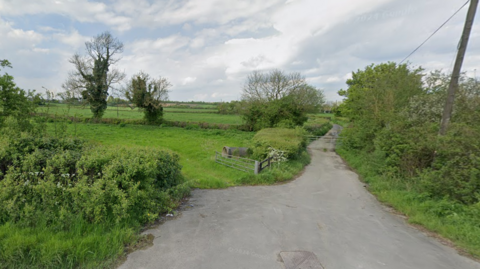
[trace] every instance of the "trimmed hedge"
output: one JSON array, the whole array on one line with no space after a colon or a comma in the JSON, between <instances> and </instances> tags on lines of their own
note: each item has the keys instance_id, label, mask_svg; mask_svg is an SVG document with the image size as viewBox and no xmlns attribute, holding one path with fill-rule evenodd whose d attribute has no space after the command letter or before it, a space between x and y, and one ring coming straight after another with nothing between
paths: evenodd
<instances>
[{"instance_id":1,"label":"trimmed hedge","mask_svg":"<svg viewBox=\"0 0 480 269\"><path fill-rule=\"evenodd\" d=\"M268 155L270 151L270 148L274 148L278 150L284 151L284 156L288 159L296 159L306 147L307 143L304 130L300 128L295 129L279 128L268 128L261 130L256 134L252 140L252 158L260 160L265 159Z\"/></svg>"}]
</instances>

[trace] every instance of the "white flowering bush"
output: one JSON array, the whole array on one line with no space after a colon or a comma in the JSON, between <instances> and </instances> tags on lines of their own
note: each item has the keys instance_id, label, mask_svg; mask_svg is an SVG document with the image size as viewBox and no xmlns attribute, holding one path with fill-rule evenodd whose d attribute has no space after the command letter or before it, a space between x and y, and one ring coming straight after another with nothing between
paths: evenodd
<instances>
[{"instance_id":1,"label":"white flowering bush","mask_svg":"<svg viewBox=\"0 0 480 269\"><path fill-rule=\"evenodd\" d=\"M279 163L288 161L288 160L285 156L285 151L279 150L272 147L269 147L269 151L268 156L270 158L272 158L272 162L274 162Z\"/></svg>"}]
</instances>

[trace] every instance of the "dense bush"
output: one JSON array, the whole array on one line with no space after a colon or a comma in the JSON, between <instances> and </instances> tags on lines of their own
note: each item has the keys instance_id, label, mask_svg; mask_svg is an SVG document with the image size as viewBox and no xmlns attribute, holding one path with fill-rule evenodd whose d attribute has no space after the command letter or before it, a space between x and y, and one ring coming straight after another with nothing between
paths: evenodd
<instances>
[{"instance_id":1,"label":"dense bush","mask_svg":"<svg viewBox=\"0 0 480 269\"><path fill-rule=\"evenodd\" d=\"M348 80L349 90L339 92L347 98L342 105L342 112L352 119L352 124L342 132L344 150L355 152L361 151L382 158L381 172L400 178L418 191L432 198L439 199L448 199L469 205L480 202L480 174L478 169L480 154L480 108L480 88L475 80L462 77L457 91L454 111L447 134L443 136L438 135L439 127L449 81L448 75L437 72L426 75L422 74L420 69L411 70L407 66L390 63L374 66L370 66L353 74L352 79Z\"/></svg>"},{"instance_id":2,"label":"dense bush","mask_svg":"<svg viewBox=\"0 0 480 269\"><path fill-rule=\"evenodd\" d=\"M3 139L0 151L0 224L10 222L25 226L33 226L42 221L61 228L67 228L71 221L79 217L91 223L113 222L117 223L133 219L141 223L150 221L169 204L169 196L165 191L181 183L182 179L177 155L173 153L143 148L130 149L124 148L110 148L88 145L79 140L48 138L37 138L28 136L17 139Z\"/></svg>"},{"instance_id":3,"label":"dense bush","mask_svg":"<svg viewBox=\"0 0 480 269\"><path fill-rule=\"evenodd\" d=\"M268 128L260 131L256 134L252 140L252 158L260 160L265 159L268 155L272 148L279 150L284 151L284 156L288 159L296 159L306 147L306 134L304 130L300 128L295 129L277 128Z\"/></svg>"},{"instance_id":4,"label":"dense bush","mask_svg":"<svg viewBox=\"0 0 480 269\"><path fill-rule=\"evenodd\" d=\"M454 123L450 127L449 133L445 136L437 140L435 157L431 167L422 171L416 179L420 181L421 190L436 198L442 198L446 197L465 204L474 204L480 202L480 140L478 139L480 135L480 130L478 126L472 126Z\"/></svg>"}]
</instances>

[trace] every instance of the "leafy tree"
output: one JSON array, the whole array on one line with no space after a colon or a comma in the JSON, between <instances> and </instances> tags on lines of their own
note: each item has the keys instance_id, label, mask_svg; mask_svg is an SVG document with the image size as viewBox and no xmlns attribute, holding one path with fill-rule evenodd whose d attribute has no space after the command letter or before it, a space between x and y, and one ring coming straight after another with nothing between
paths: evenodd
<instances>
[{"instance_id":1,"label":"leafy tree","mask_svg":"<svg viewBox=\"0 0 480 269\"><path fill-rule=\"evenodd\" d=\"M480 175L478 168L480 161L480 108L480 87L475 79L464 76L460 78L451 124L446 135L439 138L438 132L450 77L438 70L426 75L421 74L422 68L411 69L404 65L397 65L393 63L377 65L372 65L352 74L352 79L347 81L349 88L339 93L347 98L341 106L341 111L352 119L353 123L342 132L342 148L353 153L369 153L377 173L385 173L388 178L405 179L410 188L420 191L424 197L429 196L439 199L450 199L467 204L474 204L480 202Z\"/></svg>"},{"instance_id":2,"label":"leafy tree","mask_svg":"<svg viewBox=\"0 0 480 269\"><path fill-rule=\"evenodd\" d=\"M31 127L29 120L31 113L35 112L36 105L40 99L39 95L36 95L33 90L32 92L27 92L17 87L14 81L14 77L9 75L7 72L0 76L0 126L2 126L6 118L10 117L18 123L15 125L21 128L17 131L23 131ZM13 68L8 60L0 60L0 65L4 68L6 67Z\"/></svg>"},{"instance_id":3,"label":"leafy tree","mask_svg":"<svg viewBox=\"0 0 480 269\"><path fill-rule=\"evenodd\" d=\"M339 90L339 95L346 97L342 105L338 108L343 116L349 117L352 122L358 127L355 135L355 139L351 139L351 142L356 141L355 147L360 148L366 148L371 152L373 149L373 140L378 130L385 127L396 119L399 112L403 110L409 103L412 97L423 94L422 69L420 68L412 70L405 64L400 65L390 62L376 65L367 66L364 70L360 70L352 73L352 78L347 80L348 90Z\"/></svg>"},{"instance_id":4,"label":"leafy tree","mask_svg":"<svg viewBox=\"0 0 480 269\"><path fill-rule=\"evenodd\" d=\"M307 84L304 77L297 73L293 73L287 74L279 70L274 70L268 73L262 73L258 71L254 71L248 76L243 90L242 101L244 105L240 111L247 125L252 129L256 130L264 128L277 126L288 127L292 127L303 124L307 119L306 114L319 111L324 102L324 97L323 92Z\"/></svg>"},{"instance_id":5,"label":"leafy tree","mask_svg":"<svg viewBox=\"0 0 480 269\"><path fill-rule=\"evenodd\" d=\"M239 101L232 101L230 102L223 102L219 104L218 105L218 113L221 114L240 114L241 111L244 105L243 102Z\"/></svg>"},{"instance_id":6,"label":"leafy tree","mask_svg":"<svg viewBox=\"0 0 480 269\"><path fill-rule=\"evenodd\" d=\"M125 74L116 69L111 69L111 66L118 62L117 54L123 53L123 43L112 36L109 32L105 32L98 35L91 40L85 43L87 55L83 56L76 54L69 61L74 65L75 71L71 73L65 82L62 86L66 91L71 92L70 98L82 97L90 106L90 108L93 113L93 117L98 118L102 117L107 107L107 102L108 92L111 88L113 84L118 83L124 79Z\"/></svg>"},{"instance_id":7,"label":"leafy tree","mask_svg":"<svg viewBox=\"0 0 480 269\"><path fill-rule=\"evenodd\" d=\"M157 122L161 119L163 112L162 102L168 100L168 95L171 84L166 78L160 77L158 79L154 79L144 72L140 72L131 78L125 87L124 90L125 97L136 107L144 111L144 117L149 123Z\"/></svg>"}]
</instances>

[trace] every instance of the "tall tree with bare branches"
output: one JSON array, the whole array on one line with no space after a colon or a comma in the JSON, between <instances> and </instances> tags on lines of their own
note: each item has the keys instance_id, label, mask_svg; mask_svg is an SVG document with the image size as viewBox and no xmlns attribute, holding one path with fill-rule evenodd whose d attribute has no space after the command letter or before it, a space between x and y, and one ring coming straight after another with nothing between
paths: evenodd
<instances>
[{"instance_id":1,"label":"tall tree with bare branches","mask_svg":"<svg viewBox=\"0 0 480 269\"><path fill-rule=\"evenodd\" d=\"M253 71L247 78L243 88L242 99L243 108L240 111L247 125L253 130L258 130L263 128L279 126L285 126L292 127L298 125L302 125L307 119L306 114L319 111L324 102L324 96L322 91L308 84L305 78L299 72L287 73L277 69L267 72Z\"/></svg>"},{"instance_id":2,"label":"tall tree with bare branches","mask_svg":"<svg viewBox=\"0 0 480 269\"><path fill-rule=\"evenodd\" d=\"M69 76L62 86L66 91L70 92L73 97L81 97L85 102L89 104L91 110L94 118L101 118L107 107L107 99L110 89L125 78L125 74L117 69L111 68L111 66L117 63L120 59L117 55L123 52L123 43L113 36L108 32L104 32L94 37L85 43L86 55L74 54L70 61L74 65L75 69Z\"/></svg>"}]
</instances>

